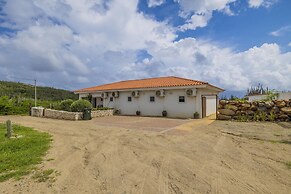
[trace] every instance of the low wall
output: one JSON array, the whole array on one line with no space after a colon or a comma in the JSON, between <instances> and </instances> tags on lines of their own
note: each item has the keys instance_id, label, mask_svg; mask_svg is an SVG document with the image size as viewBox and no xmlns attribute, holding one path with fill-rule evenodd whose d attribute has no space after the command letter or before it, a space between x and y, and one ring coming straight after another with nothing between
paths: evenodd
<instances>
[{"instance_id":1,"label":"low wall","mask_svg":"<svg viewBox=\"0 0 291 194\"><path fill-rule=\"evenodd\" d=\"M112 109L108 110L100 110L92 111L91 113L91 117L93 118L98 117L113 116L114 112L114 110Z\"/></svg>"},{"instance_id":2,"label":"low wall","mask_svg":"<svg viewBox=\"0 0 291 194\"><path fill-rule=\"evenodd\" d=\"M81 112L70 112L57 110L49 109L45 109L41 107L32 107L31 112L31 116L38 117L42 117L55 119L72 120L82 120L83 118L83 113ZM91 112L91 116L92 118L109 116L113 116L114 112L113 108L109 110L99 110L93 111Z\"/></svg>"},{"instance_id":3,"label":"low wall","mask_svg":"<svg viewBox=\"0 0 291 194\"><path fill-rule=\"evenodd\" d=\"M71 112L56 110L48 109L44 109L44 112L43 117L55 119L72 120L82 120L83 118L83 113L81 112Z\"/></svg>"},{"instance_id":4,"label":"low wall","mask_svg":"<svg viewBox=\"0 0 291 194\"><path fill-rule=\"evenodd\" d=\"M259 101L251 102L244 102L232 101L220 100L218 108L217 120L229 120L252 121L291 121L291 99L288 100L277 100L266 102L257 102Z\"/></svg>"},{"instance_id":5,"label":"low wall","mask_svg":"<svg viewBox=\"0 0 291 194\"><path fill-rule=\"evenodd\" d=\"M43 107L32 107L31 110L31 116L36 117L43 117L44 109Z\"/></svg>"}]
</instances>

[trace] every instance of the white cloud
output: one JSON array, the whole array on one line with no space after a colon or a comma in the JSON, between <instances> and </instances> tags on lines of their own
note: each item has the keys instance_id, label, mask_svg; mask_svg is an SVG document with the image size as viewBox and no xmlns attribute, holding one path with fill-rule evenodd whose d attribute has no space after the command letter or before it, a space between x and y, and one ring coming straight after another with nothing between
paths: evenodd
<instances>
[{"instance_id":1,"label":"white cloud","mask_svg":"<svg viewBox=\"0 0 291 194\"><path fill-rule=\"evenodd\" d=\"M234 15L229 6L229 5L238 0L198 0L194 1L190 0L174 0L180 4L182 11L180 15L185 18L191 18L186 21L186 24L182 25L181 28L182 31L190 29L194 30L198 27L203 27L207 26L208 22L212 17L212 12L215 11L220 11L225 13L228 15Z\"/></svg>"},{"instance_id":2,"label":"white cloud","mask_svg":"<svg viewBox=\"0 0 291 194\"><path fill-rule=\"evenodd\" d=\"M243 52L236 52L232 48L224 47L210 41L188 38L175 41L176 35L172 27L163 22L158 22L142 14L137 12L137 0L129 0L125 1L117 0L108 1L102 0L89 0L85 1L73 0L68 1L32 0L21 1L23 10L18 5L16 0L9 0L4 8L6 24L1 24L18 30L15 34L7 36L0 35L0 78L8 79L14 76L29 78L36 77L42 84L75 89L119 80L168 75L173 75L208 81L223 88L233 90L241 90L259 82L271 88L282 89L291 88L291 52L283 53L277 44L265 44L259 47L255 47ZM201 5L184 10L185 14L190 14L188 25L185 29L206 25L214 9L225 10L225 5L220 1L215 4L211 1L206 4L200 0Z\"/></svg>"},{"instance_id":3,"label":"white cloud","mask_svg":"<svg viewBox=\"0 0 291 194\"><path fill-rule=\"evenodd\" d=\"M278 37L283 35L287 33L291 33L291 26L283 26L285 27L281 27L280 29L270 32L270 35Z\"/></svg>"},{"instance_id":4,"label":"white cloud","mask_svg":"<svg viewBox=\"0 0 291 194\"><path fill-rule=\"evenodd\" d=\"M165 0L148 0L148 7L156 7L161 5L166 2L165 1Z\"/></svg>"},{"instance_id":5,"label":"white cloud","mask_svg":"<svg viewBox=\"0 0 291 194\"><path fill-rule=\"evenodd\" d=\"M78 80L85 81L84 77L88 76L94 79L97 76L102 76L105 80L109 80L114 77L111 72L115 68L117 73L121 66L131 63L134 59L137 51L152 45L166 46L172 42L176 37L171 27L162 22L157 22L136 11L138 0L118 1L120 0L108 1L103 0L95 1L64 1L58 0L54 1L42 0L21 1L21 4L25 9L20 8L17 0L8 0L2 10L6 14L4 26L20 30L10 37L4 36L0 37L0 66L11 73L22 74L26 77L35 76L39 75L44 80L46 76L40 74L47 75L48 80L53 77L56 80L65 80L72 84L78 84Z\"/></svg>"},{"instance_id":6,"label":"white cloud","mask_svg":"<svg viewBox=\"0 0 291 194\"><path fill-rule=\"evenodd\" d=\"M276 3L277 2L279 1L277 0L248 0L249 7L254 8L265 7L269 7Z\"/></svg>"},{"instance_id":7,"label":"white cloud","mask_svg":"<svg viewBox=\"0 0 291 194\"><path fill-rule=\"evenodd\" d=\"M211 83L215 83L229 90L243 90L254 84L261 83L271 88L282 89L291 88L291 52L286 53L282 53L278 45L276 44L264 44L260 47L254 47L244 52L236 52L231 49L232 48L222 47L212 43L190 38L175 42L169 47L156 50L149 52L153 57L151 61L143 65L137 64L130 70L141 68L140 72L144 72L148 69L157 69L157 71L164 75L169 75L173 74L207 81Z\"/></svg>"},{"instance_id":8,"label":"white cloud","mask_svg":"<svg viewBox=\"0 0 291 194\"><path fill-rule=\"evenodd\" d=\"M291 48L291 42L289 42L288 46L290 46Z\"/></svg>"}]
</instances>

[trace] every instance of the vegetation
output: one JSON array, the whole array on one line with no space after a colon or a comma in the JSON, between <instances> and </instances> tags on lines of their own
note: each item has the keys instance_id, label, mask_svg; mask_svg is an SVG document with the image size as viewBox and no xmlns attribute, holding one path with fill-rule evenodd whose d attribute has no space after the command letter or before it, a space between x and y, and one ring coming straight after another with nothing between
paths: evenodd
<instances>
[{"instance_id":1,"label":"vegetation","mask_svg":"<svg viewBox=\"0 0 291 194\"><path fill-rule=\"evenodd\" d=\"M47 181L51 182L55 182L56 179L55 179L54 175L53 177L54 174L59 175L55 173L57 173L58 172L53 169L46 169L48 170L40 171L36 171L34 175L31 177L34 179L38 182L47 182Z\"/></svg>"},{"instance_id":2,"label":"vegetation","mask_svg":"<svg viewBox=\"0 0 291 194\"><path fill-rule=\"evenodd\" d=\"M34 97L34 87L33 85L23 84L25 83L14 82L0 81L0 97L3 96L7 96L10 98L18 98L33 99ZM45 87L37 86L37 98L38 100L51 101L59 101L67 99L71 99L75 100L79 99L77 95L70 91L60 89L56 89L51 87Z\"/></svg>"},{"instance_id":3,"label":"vegetation","mask_svg":"<svg viewBox=\"0 0 291 194\"><path fill-rule=\"evenodd\" d=\"M34 86L26 84L13 82L0 81L0 115L14 115L19 114L24 115L28 115L32 106L34 106ZM74 93L69 91L57 89L49 87L37 87L37 106L41 106L45 108L63 109L63 108L67 109L68 106L64 104L60 104L59 101L67 99L77 100L79 98ZM67 100L66 103L70 103ZM61 107L63 105L66 107Z\"/></svg>"},{"instance_id":4,"label":"vegetation","mask_svg":"<svg viewBox=\"0 0 291 194\"><path fill-rule=\"evenodd\" d=\"M13 178L19 179L22 176L30 173L34 169L36 164L39 164L42 160L42 158L46 153L50 146L51 138L49 134L41 132L36 131L31 128L20 126L14 125L13 127L14 133L23 137L13 139L5 138L6 129L4 124L0 124L0 182Z\"/></svg>"},{"instance_id":5,"label":"vegetation","mask_svg":"<svg viewBox=\"0 0 291 194\"><path fill-rule=\"evenodd\" d=\"M278 92L274 90L269 90L267 93L267 95L265 99L262 100L264 101L271 101L277 99L278 95Z\"/></svg>"},{"instance_id":6,"label":"vegetation","mask_svg":"<svg viewBox=\"0 0 291 194\"><path fill-rule=\"evenodd\" d=\"M291 161L289 162L287 162L285 163L288 169L291 169Z\"/></svg>"},{"instance_id":7,"label":"vegetation","mask_svg":"<svg viewBox=\"0 0 291 194\"><path fill-rule=\"evenodd\" d=\"M71 111L76 112L83 112L84 110L84 109L88 108L92 108L92 104L89 101L81 99L79 100L78 100L72 103L71 107Z\"/></svg>"},{"instance_id":8,"label":"vegetation","mask_svg":"<svg viewBox=\"0 0 291 194\"><path fill-rule=\"evenodd\" d=\"M64 100L60 103L58 108L61 110L67 111L71 111L71 105L72 105L74 101L71 99L66 99L68 100Z\"/></svg>"},{"instance_id":9,"label":"vegetation","mask_svg":"<svg viewBox=\"0 0 291 194\"><path fill-rule=\"evenodd\" d=\"M16 114L24 115L28 115L32 106L34 106L34 100L32 99L22 98L18 97L10 98L7 96L3 96L1 97L0 98L0 115L18 115ZM47 108L52 108L57 106L59 102L51 101L39 100L37 103L38 106L41 106Z\"/></svg>"}]
</instances>

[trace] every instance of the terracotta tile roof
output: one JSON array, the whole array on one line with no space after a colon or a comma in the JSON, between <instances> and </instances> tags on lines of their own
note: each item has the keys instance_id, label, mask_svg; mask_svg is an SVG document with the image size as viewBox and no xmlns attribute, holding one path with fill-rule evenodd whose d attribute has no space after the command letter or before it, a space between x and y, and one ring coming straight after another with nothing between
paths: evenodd
<instances>
[{"instance_id":1,"label":"terracotta tile roof","mask_svg":"<svg viewBox=\"0 0 291 194\"><path fill-rule=\"evenodd\" d=\"M96 91L117 90L134 89L153 88L166 87L187 86L193 86L209 84L206 82L177 77L171 76L167 77L163 77L153 78L134 80L129 80L117 82L112 83L93 87L77 90L74 92L86 92Z\"/></svg>"}]
</instances>

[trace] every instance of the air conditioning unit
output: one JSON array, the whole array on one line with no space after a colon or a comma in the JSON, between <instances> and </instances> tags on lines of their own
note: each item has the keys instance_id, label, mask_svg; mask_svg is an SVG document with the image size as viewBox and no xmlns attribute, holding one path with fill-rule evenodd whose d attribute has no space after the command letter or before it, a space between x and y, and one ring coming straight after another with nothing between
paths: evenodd
<instances>
[{"instance_id":1,"label":"air conditioning unit","mask_svg":"<svg viewBox=\"0 0 291 194\"><path fill-rule=\"evenodd\" d=\"M112 92L112 97L118 98L119 96L119 91L114 91L116 92Z\"/></svg>"},{"instance_id":2,"label":"air conditioning unit","mask_svg":"<svg viewBox=\"0 0 291 194\"><path fill-rule=\"evenodd\" d=\"M165 95L165 90L157 90L156 92L156 96L160 97L164 97Z\"/></svg>"},{"instance_id":3,"label":"air conditioning unit","mask_svg":"<svg viewBox=\"0 0 291 194\"><path fill-rule=\"evenodd\" d=\"M196 96L197 94L197 90L195 89L187 89L186 92L187 96Z\"/></svg>"},{"instance_id":4,"label":"air conditioning unit","mask_svg":"<svg viewBox=\"0 0 291 194\"><path fill-rule=\"evenodd\" d=\"M139 97L139 91L132 91L132 96L136 98Z\"/></svg>"},{"instance_id":5,"label":"air conditioning unit","mask_svg":"<svg viewBox=\"0 0 291 194\"><path fill-rule=\"evenodd\" d=\"M103 92L101 95L101 97L105 99L106 97L107 99L109 95L108 92Z\"/></svg>"}]
</instances>

